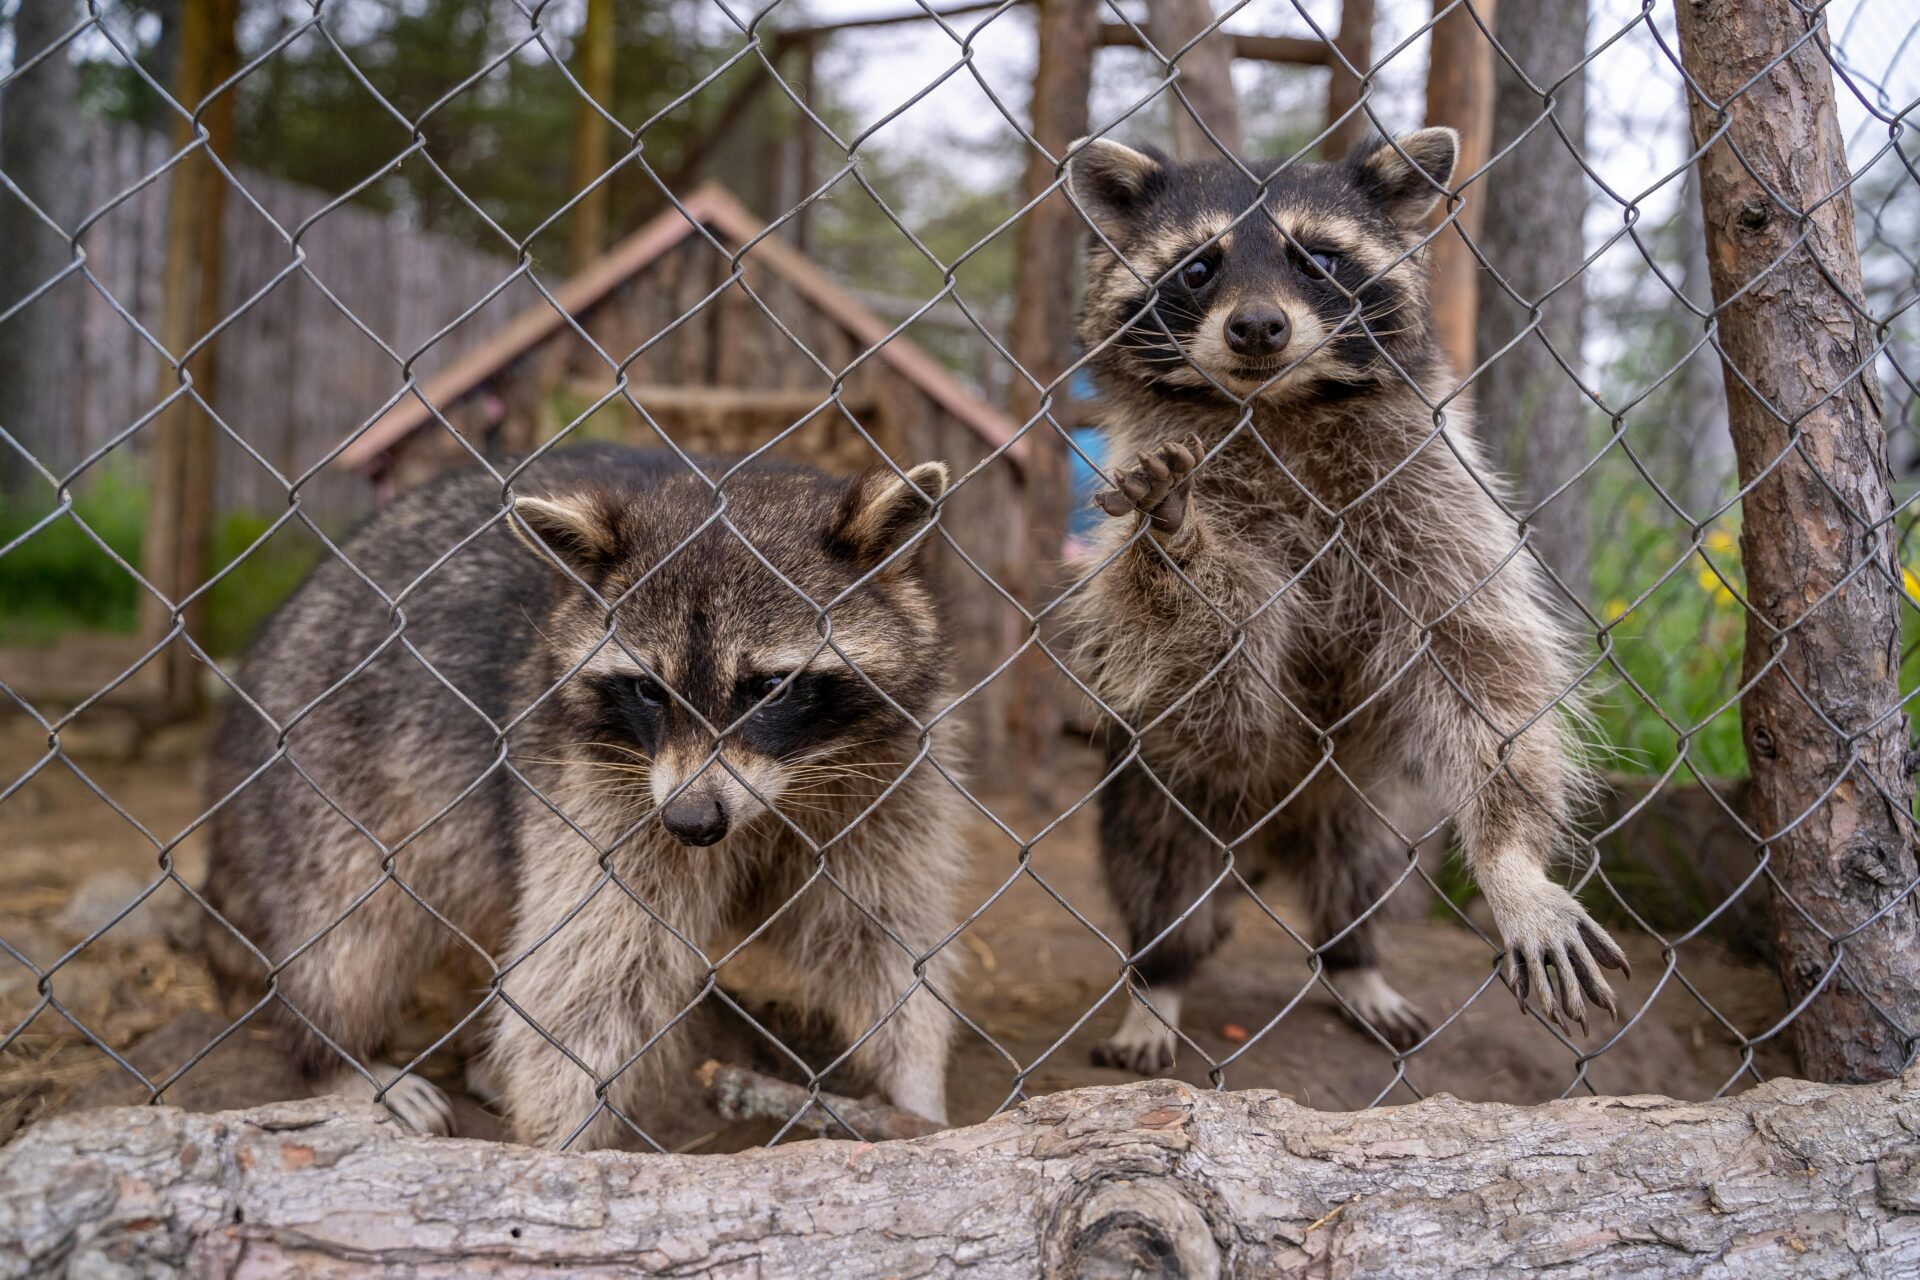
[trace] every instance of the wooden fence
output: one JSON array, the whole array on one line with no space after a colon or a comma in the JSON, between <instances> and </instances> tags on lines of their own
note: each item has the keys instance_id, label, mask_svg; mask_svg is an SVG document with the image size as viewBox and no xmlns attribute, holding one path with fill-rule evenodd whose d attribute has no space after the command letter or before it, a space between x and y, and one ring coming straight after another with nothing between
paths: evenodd
<instances>
[{"instance_id":1,"label":"wooden fence","mask_svg":"<svg viewBox=\"0 0 1920 1280\"><path fill-rule=\"evenodd\" d=\"M290 479L312 466L375 413L404 383L400 365L347 319L314 281L297 272L281 279L216 339L213 402L223 421ZM150 333L158 331L168 179L163 176L120 202L87 228L81 239L90 271L118 305L75 276L34 305L37 322L57 325L70 338L41 375L54 380L67 413L33 444L50 467L62 471L120 434L157 402L160 356L127 315ZM404 358L513 272L513 259L405 227L399 220L349 204L327 214L298 238L311 272L357 318ZM295 260L287 237L332 196L242 169L238 179L272 220L236 193L227 199L222 313L230 315ZM88 137L79 184L89 215L164 165L170 152L166 138L123 126L101 125ZM222 432L218 436L217 508L271 512L286 506L287 488ZM537 296L525 281L517 281L415 362L423 378L484 339ZM327 524L339 524L372 508L374 493L364 478L331 465L302 490L305 509Z\"/></svg>"}]
</instances>

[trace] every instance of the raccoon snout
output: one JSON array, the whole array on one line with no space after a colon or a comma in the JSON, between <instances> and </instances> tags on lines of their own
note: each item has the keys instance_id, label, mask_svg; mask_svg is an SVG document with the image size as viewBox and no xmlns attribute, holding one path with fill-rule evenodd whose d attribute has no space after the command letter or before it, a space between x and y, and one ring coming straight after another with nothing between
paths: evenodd
<instances>
[{"instance_id":1,"label":"raccoon snout","mask_svg":"<svg viewBox=\"0 0 1920 1280\"><path fill-rule=\"evenodd\" d=\"M1235 354L1248 357L1263 357L1277 353L1286 347L1291 335L1291 323L1286 313L1278 307L1265 303L1244 303L1234 308L1224 324L1226 343Z\"/></svg>"},{"instance_id":2,"label":"raccoon snout","mask_svg":"<svg viewBox=\"0 0 1920 1280\"><path fill-rule=\"evenodd\" d=\"M718 796L711 790L696 786L667 804L661 814L662 823L671 834L683 843L696 847L714 844L726 835L729 829L728 815Z\"/></svg>"}]
</instances>

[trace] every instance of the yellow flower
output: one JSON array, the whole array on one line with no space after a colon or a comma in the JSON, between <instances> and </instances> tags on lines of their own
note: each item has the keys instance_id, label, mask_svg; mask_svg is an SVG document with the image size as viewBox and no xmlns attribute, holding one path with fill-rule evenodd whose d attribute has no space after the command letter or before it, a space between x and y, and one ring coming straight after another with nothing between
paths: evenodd
<instances>
[{"instance_id":1,"label":"yellow flower","mask_svg":"<svg viewBox=\"0 0 1920 1280\"><path fill-rule=\"evenodd\" d=\"M1607 601L1603 606L1603 616L1605 620L1611 622L1621 617L1626 613L1630 602L1620 598L1615 598Z\"/></svg>"},{"instance_id":2,"label":"yellow flower","mask_svg":"<svg viewBox=\"0 0 1920 1280\"><path fill-rule=\"evenodd\" d=\"M1737 541L1733 535L1721 529L1715 529L1706 534L1703 544L1707 550L1719 554L1733 554L1737 549Z\"/></svg>"},{"instance_id":3,"label":"yellow flower","mask_svg":"<svg viewBox=\"0 0 1920 1280\"><path fill-rule=\"evenodd\" d=\"M1903 567L1903 585L1908 597L1920 602L1920 578L1917 578L1912 570Z\"/></svg>"},{"instance_id":4,"label":"yellow flower","mask_svg":"<svg viewBox=\"0 0 1920 1280\"><path fill-rule=\"evenodd\" d=\"M1703 590L1712 596L1718 604L1728 604L1733 602L1735 598L1732 592L1717 574L1711 568L1704 568L1697 574L1697 581Z\"/></svg>"}]
</instances>

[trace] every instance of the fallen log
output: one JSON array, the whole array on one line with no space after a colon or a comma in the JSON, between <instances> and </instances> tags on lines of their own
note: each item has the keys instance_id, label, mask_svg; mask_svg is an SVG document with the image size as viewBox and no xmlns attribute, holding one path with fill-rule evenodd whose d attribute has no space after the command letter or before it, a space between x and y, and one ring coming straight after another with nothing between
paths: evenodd
<instances>
[{"instance_id":1,"label":"fallen log","mask_svg":"<svg viewBox=\"0 0 1920 1280\"><path fill-rule=\"evenodd\" d=\"M166 1108L115 1109L49 1120L0 1151L0 1274L556 1275L1107 1276L1452 1276L1551 1272L1557 1276L1912 1275L1920 1261L1920 1071L1896 1081L1851 1087L1779 1081L1702 1105L1652 1097L1578 1099L1528 1108L1435 1098L1410 1106L1353 1113L1315 1112L1264 1090L1214 1094L1165 1080L1047 1095L977 1126L879 1146L815 1140L728 1156L570 1155L492 1143L411 1137L373 1106L326 1098L205 1116Z\"/></svg>"}]
</instances>

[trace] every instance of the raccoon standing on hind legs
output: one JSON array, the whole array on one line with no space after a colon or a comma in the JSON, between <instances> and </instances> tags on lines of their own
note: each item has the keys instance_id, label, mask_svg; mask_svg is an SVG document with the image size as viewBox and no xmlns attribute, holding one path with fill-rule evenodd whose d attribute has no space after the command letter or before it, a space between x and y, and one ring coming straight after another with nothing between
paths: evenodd
<instances>
[{"instance_id":1,"label":"raccoon standing on hind legs","mask_svg":"<svg viewBox=\"0 0 1920 1280\"><path fill-rule=\"evenodd\" d=\"M1577 677L1573 643L1549 607L1546 582L1499 503L1457 398L1436 414L1456 384L1432 333L1420 239L1457 159L1457 135L1439 127L1365 145L1343 163L1290 165L1260 186L1228 162L1183 165L1103 139L1076 144L1069 190L1102 234L1091 241L1080 331L1100 388L1117 485L1095 499L1109 515L1087 563L1103 566L1071 601L1078 670L1130 728L1113 729L1117 764L1139 730L1138 754L1102 792L1101 860L1146 989L1095 1060L1153 1073L1172 1064L1184 987L1226 932L1228 850L1244 873L1279 868L1301 881L1326 979L1347 1014L1404 1049L1427 1035L1426 1019L1385 981L1377 965L1379 911L1438 812L1453 814L1467 862L1498 923L1515 991L1557 1021L1585 1024L1588 1004L1617 1009L1601 968L1628 969L1622 952L1548 871L1585 783L1566 706Z\"/></svg>"},{"instance_id":2,"label":"raccoon standing on hind legs","mask_svg":"<svg viewBox=\"0 0 1920 1280\"><path fill-rule=\"evenodd\" d=\"M209 927L210 959L229 992L272 981L267 1007L317 1091L378 1095L416 1129L448 1132L452 1113L435 1085L390 1063L415 985L453 948L481 948L500 973L483 1025L486 1073L515 1140L546 1146L605 1147L652 1112L689 1057L685 1011L708 995L731 940L760 928L755 955L785 1000L824 1017L852 1051L849 1064L898 1106L943 1121L950 1014L922 984L951 988L956 962L936 946L952 926L964 859L960 795L919 755L928 718L944 703L947 654L939 608L913 545L948 485L941 463L841 480L804 468L756 463L727 476L723 524L709 483L668 454L602 447L552 453L519 476L510 532L498 479L480 470L441 478L384 509L321 566L271 621L250 653L214 747L215 815L206 895L235 931ZM934 728L931 742L951 767L947 730Z\"/></svg>"}]
</instances>

